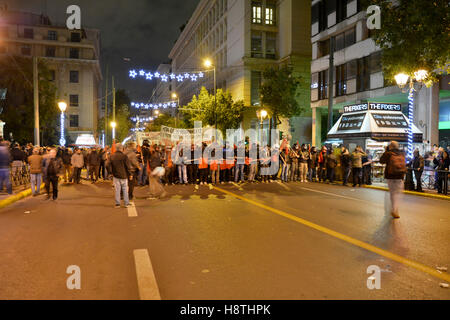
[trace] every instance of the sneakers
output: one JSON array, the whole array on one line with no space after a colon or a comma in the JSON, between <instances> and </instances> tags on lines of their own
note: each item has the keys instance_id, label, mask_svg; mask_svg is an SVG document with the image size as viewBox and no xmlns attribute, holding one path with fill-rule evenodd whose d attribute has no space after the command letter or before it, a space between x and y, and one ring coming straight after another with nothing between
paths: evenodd
<instances>
[{"instance_id":1,"label":"sneakers","mask_svg":"<svg viewBox=\"0 0 450 320\"><path fill-rule=\"evenodd\" d=\"M131 207L131 205L129 204L125 205L124 208L126 208L126 209Z\"/></svg>"},{"instance_id":2,"label":"sneakers","mask_svg":"<svg viewBox=\"0 0 450 320\"><path fill-rule=\"evenodd\" d=\"M116 204L114 208L116 209L120 209L121 208L120 204Z\"/></svg>"}]
</instances>

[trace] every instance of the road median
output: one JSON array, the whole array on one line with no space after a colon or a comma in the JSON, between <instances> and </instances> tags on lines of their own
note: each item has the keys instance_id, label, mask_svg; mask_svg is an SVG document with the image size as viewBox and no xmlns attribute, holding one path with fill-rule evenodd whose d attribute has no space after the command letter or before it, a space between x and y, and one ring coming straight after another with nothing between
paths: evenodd
<instances>
[{"instance_id":1,"label":"road median","mask_svg":"<svg viewBox=\"0 0 450 320\"><path fill-rule=\"evenodd\" d=\"M27 189L14 195L12 195L5 199L0 201L0 209L4 208L16 202L28 197L32 195L31 188ZM42 184L40 190L42 191L44 188L44 184Z\"/></svg>"}]
</instances>

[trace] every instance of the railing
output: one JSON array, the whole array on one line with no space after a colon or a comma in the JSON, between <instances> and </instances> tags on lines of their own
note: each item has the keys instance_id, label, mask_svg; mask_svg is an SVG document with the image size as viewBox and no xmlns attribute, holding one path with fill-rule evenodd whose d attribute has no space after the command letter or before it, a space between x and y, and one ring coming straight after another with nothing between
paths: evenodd
<instances>
[{"instance_id":1,"label":"railing","mask_svg":"<svg viewBox=\"0 0 450 320\"><path fill-rule=\"evenodd\" d=\"M29 166L24 164L21 168L19 167L16 171L13 166L13 168L11 168L10 173L10 180L13 188L14 187L21 186L25 186L29 184L30 182L30 173Z\"/></svg>"},{"instance_id":2,"label":"railing","mask_svg":"<svg viewBox=\"0 0 450 320\"><path fill-rule=\"evenodd\" d=\"M447 195L449 194L448 185L449 185L450 173L449 171L437 170L426 168L422 171L421 178L421 185L422 189L431 190L439 190L438 183L442 183L441 193ZM417 186L417 181L414 173L415 169L409 168L405 178L405 190L414 190L414 186ZM384 166L375 166L372 170L372 181L377 182L385 182L384 174L385 168Z\"/></svg>"}]
</instances>

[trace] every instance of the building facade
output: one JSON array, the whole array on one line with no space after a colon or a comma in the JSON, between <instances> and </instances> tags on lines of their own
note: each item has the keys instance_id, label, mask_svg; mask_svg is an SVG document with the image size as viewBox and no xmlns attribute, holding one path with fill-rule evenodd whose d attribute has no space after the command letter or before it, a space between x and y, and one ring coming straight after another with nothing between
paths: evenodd
<instances>
[{"instance_id":1,"label":"building facade","mask_svg":"<svg viewBox=\"0 0 450 320\"><path fill-rule=\"evenodd\" d=\"M360 0L312 0L311 31L312 54L311 73L311 103L313 122L313 145L319 145L326 140L328 109L330 53L330 42L332 38L335 45L334 58L333 104L334 122L338 119L340 111L347 105L368 102L401 103L405 112L407 112L408 100L408 94L401 91L395 83L394 79L385 79L382 70L381 51L370 37L370 31L367 27L366 8L363 8ZM415 124L423 133L424 140L429 144L439 143L439 100L443 93L438 84L430 88L423 87L417 94L415 106Z\"/></svg>"},{"instance_id":2,"label":"building facade","mask_svg":"<svg viewBox=\"0 0 450 320\"><path fill-rule=\"evenodd\" d=\"M78 137L83 134L94 135L98 142L98 134L97 129L102 75L100 65L100 31L93 29L69 30L64 26L53 25L47 16L30 13L10 11L3 7L0 13L0 37L2 44L0 48L0 55L16 55L28 57L37 57L45 62L51 71L53 80L57 88L57 99L65 101L68 107L66 113L66 129L71 140L75 142Z\"/></svg>"},{"instance_id":3,"label":"building facade","mask_svg":"<svg viewBox=\"0 0 450 320\"><path fill-rule=\"evenodd\" d=\"M216 69L217 87L229 91L235 101L242 100L246 108L242 129L259 128L257 112L263 108L260 102L260 89L263 71L268 67L287 65L292 66L296 74L301 76L304 81L299 97L300 104L309 110L310 92L309 87L311 54L310 33L310 0L201 0L195 11L179 37L169 56L172 61L172 69L174 73L205 70L203 63L206 58L212 59ZM279 127L284 133L291 136L293 140L308 141L311 137L311 117L307 116L290 119L284 119ZM198 82L172 83L172 90L179 94L181 106L187 104L203 85L212 92L214 87L213 72L207 72L205 78ZM264 125L268 127L268 120Z\"/></svg>"}]
</instances>

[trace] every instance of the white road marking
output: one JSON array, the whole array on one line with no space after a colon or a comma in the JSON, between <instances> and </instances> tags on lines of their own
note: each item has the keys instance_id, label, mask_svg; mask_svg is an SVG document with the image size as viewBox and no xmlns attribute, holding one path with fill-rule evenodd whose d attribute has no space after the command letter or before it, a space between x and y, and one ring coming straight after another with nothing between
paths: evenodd
<instances>
[{"instance_id":1,"label":"white road marking","mask_svg":"<svg viewBox=\"0 0 450 320\"><path fill-rule=\"evenodd\" d=\"M233 182L232 183L235 187L239 189L239 191L243 191L243 190L237 183Z\"/></svg>"},{"instance_id":2,"label":"white road marking","mask_svg":"<svg viewBox=\"0 0 450 320\"><path fill-rule=\"evenodd\" d=\"M278 184L288 191L291 191L291 187L290 189L286 184L279 182L281 181L276 181Z\"/></svg>"},{"instance_id":3,"label":"white road marking","mask_svg":"<svg viewBox=\"0 0 450 320\"><path fill-rule=\"evenodd\" d=\"M156 280L153 269L147 249L137 249L133 251L135 262L136 272L139 291L140 299L143 300L161 300L161 298Z\"/></svg>"},{"instance_id":4,"label":"white road marking","mask_svg":"<svg viewBox=\"0 0 450 320\"><path fill-rule=\"evenodd\" d=\"M134 202L130 202L130 205L127 210L128 212L128 217L136 217L138 216L137 211L135 205L135 203Z\"/></svg>"},{"instance_id":5,"label":"white road marking","mask_svg":"<svg viewBox=\"0 0 450 320\"><path fill-rule=\"evenodd\" d=\"M361 199L350 197L345 196L333 193L326 192L313 189L302 187L300 188L306 190L313 192L320 193L333 196L336 197L338 197L346 199L360 201L365 202L367 202L374 203L368 200Z\"/></svg>"}]
</instances>

